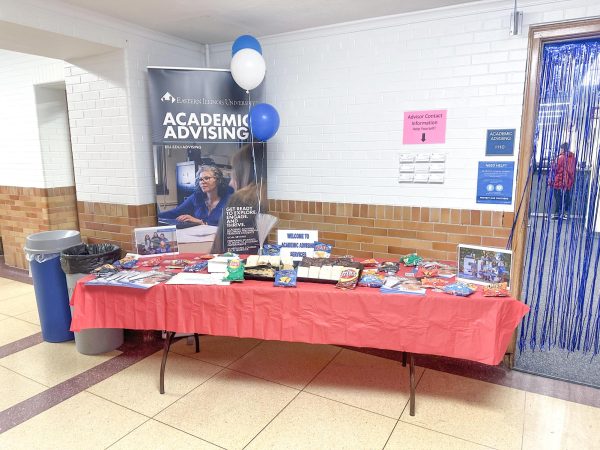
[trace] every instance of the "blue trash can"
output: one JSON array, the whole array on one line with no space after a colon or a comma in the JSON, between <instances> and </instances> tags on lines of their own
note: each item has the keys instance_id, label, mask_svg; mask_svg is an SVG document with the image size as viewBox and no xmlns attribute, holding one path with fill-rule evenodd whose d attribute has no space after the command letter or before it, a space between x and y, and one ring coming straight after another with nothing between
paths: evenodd
<instances>
[{"instance_id":1,"label":"blue trash can","mask_svg":"<svg viewBox=\"0 0 600 450\"><path fill-rule=\"evenodd\" d=\"M60 252L65 249L81 243L80 232L72 230L57 230L38 233L28 236L26 240L25 252L30 265L43 339L48 342L62 342L74 339L74 335L70 330L71 316L66 278L60 264Z\"/></svg>"}]
</instances>

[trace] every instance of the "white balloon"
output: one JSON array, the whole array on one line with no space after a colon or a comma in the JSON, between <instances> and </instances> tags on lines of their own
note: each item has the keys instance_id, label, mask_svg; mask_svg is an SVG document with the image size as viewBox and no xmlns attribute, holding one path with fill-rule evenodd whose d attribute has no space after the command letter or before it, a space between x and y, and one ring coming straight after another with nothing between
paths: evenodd
<instances>
[{"instance_id":1,"label":"white balloon","mask_svg":"<svg viewBox=\"0 0 600 450\"><path fill-rule=\"evenodd\" d=\"M253 49L246 48L236 52L232 58L230 67L232 76L237 84L242 88L246 90L251 90L260 85L264 78L266 69L264 58L260 53Z\"/></svg>"}]
</instances>

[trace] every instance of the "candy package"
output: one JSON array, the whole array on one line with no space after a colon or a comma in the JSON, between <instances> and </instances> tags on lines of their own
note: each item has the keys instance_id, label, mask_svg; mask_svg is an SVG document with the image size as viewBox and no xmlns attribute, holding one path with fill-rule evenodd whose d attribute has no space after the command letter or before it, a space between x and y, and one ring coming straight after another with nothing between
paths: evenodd
<instances>
[{"instance_id":1,"label":"candy package","mask_svg":"<svg viewBox=\"0 0 600 450\"><path fill-rule=\"evenodd\" d=\"M477 289L473 286L465 283L451 283L453 284L446 285L443 289L444 292L452 295L465 297L471 295Z\"/></svg>"},{"instance_id":2,"label":"candy package","mask_svg":"<svg viewBox=\"0 0 600 450\"><path fill-rule=\"evenodd\" d=\"M362 263L364 267L376 267L378 266L378 262L374 259L373 258L369 259L366 259L360 262Z\"/></svg>"},{"instance_id":3,"label":"candy package","mask_svg":"<svg viewBox=\"0 0 600 450\"><path fill-rule=\"evenodd\" d=\"M418 264L424 259L415 253L412 254L406 255L400 258L400 262L402 262L407 267L419 265Z\"/></svg>"},{"instance_id":4,"label":"candy package","mask_svg":"<svg viewBox=\"0 0 600 450\"><path fill-rule=\"evenodd\" d=\"M384 281L385 277L384 275L375 271L368 270L364 270L362 274L358 283L359 286L369 287L374 288L378 288L382 286Z\"/></svg>"},{"instance_id":5,"label":"candy package","mask_svg":"<svg viewBox=\"0 0 600 450\"><path fill-rule=\"evenodd\" d=\"M114 262L112 265L118 269L132 269L137 264L138 260L130 257L126 257Z\"/></svg>"},{"instance_id":6,"label":"candy package","mask_svg":"<svg viewBox=\"0 0 600 450\"><path fill-rule=\"evenodd\" d=\"M264 244L263 247L262 255L275 256L280 256L281 246L282 245L272 244Z\"/></svg>"},{"instance_id":7,"label":"candy package","mask_svg":"<svg viewBox=\"0 0 600 450\"><path fill-rule=\"evenodd\" d=\"M441 289L442 288L448 285L449 282L445 280L437 278L423 278L421 281L421 286L425 288Z\"/></svg>"},{"instance_id":8,"label":"candy package","mask_svg":"<svg viewBox=\"0 0 600 450\"><path fill-rule=\"evenodd\" d=\"M360 269L352 267L346 267L342 272L338 282L335 287L344 290L350 290L355 289L358 282L359 277Z\"/></svg>"},{"instance_id":9,"label":"candy package","mask_svg":"<svg viewBox=\"0 0 600 450\"><path fill-rule=\"evenodd\" d=\"M184 272L191 272L195 273L201 271L208 266L208 262L206 261L201 261L190 265L186 265L183 269Z\"/></svg>"},{"instance_id":10,"label":"candy package","mask_svg":"<svg viewBox=\"0 0 600 450\"><path fill-rule=\"evenodd\" d=\"M162 262L162 258L143 258L145 259L140 259L139 262L138 266L143 267L153 267L160 266Z\"/></svg>"},{"instance_id":11,"label":"candy package","mask_svg":"<svg viewBox=\"0 0 600 450\"><path fill-rule=\"evenodd\" d=\"M280 270L275 273L275 277L274 286L287 287L296 287L297 276L296 271L292 270Z\"/></svg>"},{"instance_id":12,"label":"candy package","mask_svg":"<svg viewBox=\"0 0 600 450\"><path fill-rule=\"evenodd\" d=\"M491 284L483 287L483 295L487 297L506 297L511 295L507 287L507 283L505 282L503 283Z\"/></svg>"},{"instance_id":13,"label":"candy package","mask_svg":"<svg viewBox=\"0 0 600 450\"><path fill-rule=\"evenodd\" d=\"M227 276L223 278L223 281L227 281L238 282L244 281L244 266L238 258L234 258L229 260L227 266Z\"/></svg>"},{"instance_id":14,"label":"candy package","mask_svg":"<svg viewBox=\"0 0 600 450\"><path fill-rule=\"evenodd\" d=\"M331 254L332 250L332 246L329 244L324 243L320 242L315 242L314 245L314 257L321 258L329 258Z\"/></svg>"},{"instance_id":15,"label":"candy package","mask_svg":"<svg viewBox=\"0 0 600 450\"><path fill-rule=\"evenodd\" d=\"M387 274L394 274L398 272L399 268L399 264L395 262L384 262L379 265L378 270L380 272Z\"/></svg>"},{"instance_id":16,"label":"candy package","mask_svg":"<svg viewBox=\"0 0 600 450\"><path fill-rule=\"evenodd\" d=\"M117 272L118 268L111 264L105 264L93 270L92 273L99 274L113 274Z\"/></svg>"}]
</instances>

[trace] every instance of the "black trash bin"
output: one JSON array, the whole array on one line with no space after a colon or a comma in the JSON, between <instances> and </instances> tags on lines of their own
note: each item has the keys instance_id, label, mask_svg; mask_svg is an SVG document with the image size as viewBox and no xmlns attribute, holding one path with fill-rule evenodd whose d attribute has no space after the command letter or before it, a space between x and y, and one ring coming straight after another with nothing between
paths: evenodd
<instances>
[{"instance_id":1,"label":"black trash bin","mask_svg":"<svg viewBox=\"0 0 600 450\"><path fill-rule=\"evenodd\" d=\"M109 264L120 258L121 250L118 246L111 244L80 244L61 251L60 263L66 277L69 299L71 298L75 287L78 280L90 273L95 269L105 264ZM82 354L93 355L104 353L114 350L123 344L124 336L123 329L105 328L107 329L87 329L75 333L75 341L77 350Z\"/></svg>"}]
</instances>

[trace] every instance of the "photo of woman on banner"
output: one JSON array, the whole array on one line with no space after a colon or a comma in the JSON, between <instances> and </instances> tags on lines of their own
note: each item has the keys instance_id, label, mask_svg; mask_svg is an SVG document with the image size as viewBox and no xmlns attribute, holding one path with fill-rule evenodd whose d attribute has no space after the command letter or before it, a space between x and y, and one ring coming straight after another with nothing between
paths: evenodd
<instances>
[{"instance_id":1,"label":"photo of woman on banner","mask_svg":"<svg viewBox=\"0 0 600 450\"><path fill-rule=\"evenodd\" d=\"M207 225L218 226L223 210L234 190L227 182L223 175L222 170L215 166L201 165L197 171L195 181L195 189L192 195L188 196L181 204L170 210L158 213L159 222L161 219L174 220L178 222L187 222L202 225Z\"/></svg>"},{"instance_id":2,"label":"photo of woman on banner","mask_svg":"<svg viewBox=\"0 0 600 450\"><path fill-rule=\"evenodd\" d=\"M266 177L266 154L264 144L258 143L254 143L254 150L251 144L246 144L231 156L231 164L232 168L230 185L235 191L229 198L226 207L242 207L251 206L258 212L263 213L267 212L268 208ZM222 253L228 250L225 245L225 221L220 222L211 251L211 253Z\"/></svg>"}]
</instances>

